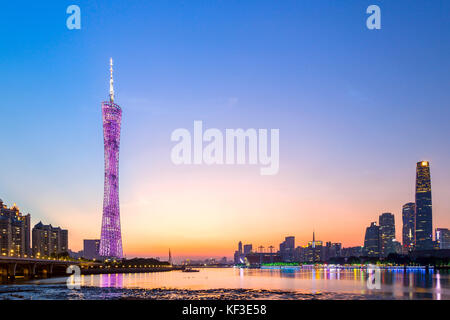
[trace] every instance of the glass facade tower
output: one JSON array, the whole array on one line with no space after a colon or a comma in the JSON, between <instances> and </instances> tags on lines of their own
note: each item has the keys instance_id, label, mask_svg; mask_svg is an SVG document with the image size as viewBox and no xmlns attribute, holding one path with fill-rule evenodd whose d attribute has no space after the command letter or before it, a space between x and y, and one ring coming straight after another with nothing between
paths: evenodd
<instances>
[{"instance_id":1,"label":"glass facade tower","mask_svg":"<svg viewBox=\"0 0 450 320\"><path fill-rule=\"evenodd\" d=\"M405 204L402 208L402 220L403 224L402 233L402 244L403 252L406 253L410 252L414 249L415 245L415 211L416 211L415 207L415 203L410 202Z\"/></svg>"},{"instance_id":2,"label":"glass facade tower","mask_svg":"<svg viewBox=\"0 0 450 320\"><path fill-rule=\"evenodd\" d=\"M366 228L365 238L364 243L364 247L365 255L366 255L370 257L379 257L380 255L380 227L376 225L376 222L372 222L370 226Z\"/></svg>"},{"instance_id":3,"label":"glass facade tower","mask_svg":"<svg viewBox=\"0 0 450 320\"><path fill-rule=\"evenodd\" d=\"M379 216L380 240L380 248L382 256L387 256L391 253L395 253L394 241L395 239L395 219L393 213L384 213Z\"/></svg>"},{"instance_id":4,"label":"glass facade tower","mask_svg":"<svg viewBox=\"0 0 450 320\"><path fill-rule=\"evenodd\" d=\"M415 232L416 242L416 250L429 250L433 249L432 234L432 207L431 184L430 165L428 161L422 161L417 163L416 174L416 191L415 195L416 205L416 228Z\"/></svg>"}]
</instances>

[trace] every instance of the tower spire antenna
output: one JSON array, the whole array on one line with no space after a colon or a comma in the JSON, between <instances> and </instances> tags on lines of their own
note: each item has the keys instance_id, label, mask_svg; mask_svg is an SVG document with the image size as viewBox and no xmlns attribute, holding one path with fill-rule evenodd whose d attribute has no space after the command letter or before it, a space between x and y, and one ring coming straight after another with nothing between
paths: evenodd
<instances>
[{"instance_id":1,"label":"tower spire antenna","mask_svg":"<svg viewBox=\"0 0 450 320\"><path fill-rule=\"evenodd\" d=\"M110 102L113 103L114 103L114 90L113 83L114 85L113 74L113 60L114 59L110 58L110 94L109 92L110 98Z\"/></svg>"}]
</instances>

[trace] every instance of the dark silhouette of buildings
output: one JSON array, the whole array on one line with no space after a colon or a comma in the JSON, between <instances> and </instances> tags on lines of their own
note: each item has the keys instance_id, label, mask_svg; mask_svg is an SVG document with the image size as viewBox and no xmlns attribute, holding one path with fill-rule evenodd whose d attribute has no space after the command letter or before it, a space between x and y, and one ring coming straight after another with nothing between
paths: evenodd
<instances>
[{"instance_id":1,"label":"dark silhouette of buildings","mask_svg":"<svg viewBox=\"0 0 450 320\"><path fill-rule=\"evenodd\" d=\"M436 228L435 232L435 236L437 247L441 250L450 249L450 230L446 228Z\"/></svg>"},{"instance_id":2,"label":"dark silhouette of buildings","mask_svg":"<svg viewBox=\"0 0 450 320\"><path fill-rule=\"evenodd\" d=\"M396 251L394 242L395 238L395 219L393 213L384 213L379 216L380 241L380 250L381 256L386 257L391 253L395 253Z\"/></svg>"},{"instance_id":3,"label":"dark silhouette of buildings","mask_svg":"<svg viewBox=\"0 0 450 320\"><path fill-rule=\"evenodd\" d=\"M234 262L235 264L239 264L244 263L244 256L242 247L242 243L240 240L238 244L238 249L234 254Z\"/></svg>"},{"instance_id":4,"label":"dark silhouette of buildings","mask_svg":"<svg viewBox=\"0 0 450 320\"><path fill-rule=\"evenodd\" d=\"M322 261L323 259L323 242L321 241L316 241L315 238L315 232L313 232L313 237L312 241L308 242L308 246L305 249L305 261L313 263Z\"/></svg>"},{"instance_id":5,"label":"dark silhouette of buildings","mask_svg":"<svg viewBox=\"0 0 450 320\"><path fill-rule=\"evenodd\" d=\"M415 242L415 213L416 209L415 207L415 203L410 202L405 204L402 209L402 219L403 223L402 234L402 243L403 253L408 253L414 250Z\"/></svg>"},{"instance_id":6,"label":"dark silhouette of buildings","mask_svg":"<svg viewBox=\"0 0 450 320\"><path fill-rule=\"evenodd\" d=\"M251 254L253 251L253 249L252 244L247 244L243 246L241 241L239 241L238 245L238 249L234 254L234 263L237 264L241 264L245 263L245 259L247 255Z\"/></svg>"},{"instance_id":7,"label":"dark silhouette of buildings","mask_svg":"<svg viewBox=\"0 0 450 320\"><path fill-rule=\"evenodd\" d=\"M393 257L398 256L402 253L413 259L424 257L448 257L450 253L450 231L445 228L436 228L435 233L435 241L433 241L432 230L432 208L430 162L426 161L417 162L416 172L415 201L404 204L402 208L402 243L395 240L395 216L391 213L384 213L379 216L379 225L374 221L366 229L363 247L359 246L347 248L342 248L342 244L327 242L325 247L321 241L316 241L314 231L312 241L308 242L308 245L295 247L295 240L293 236L287 237L280 245L278 256L284 262L307 262L311 263L333 261L345 261L350 257L373 260L381 259L387 261ZM242 257L246 257L251 251L251 245L245 245ZM235 261L242 249L242 243L239 243L239 249L235 254ZM259 256L260 261L266 260ZM252 259L257 259L256 255Z\"/></svg>"},{"instance_id":8,"label":"dark silhouette of buildings","mask_svg":"<svg viewBox=\"0 0 450 320\"><path fill-rule=\"evenodd\" d=\"M339 243L326 242L326 244L324 247L322 260L324 261L328 261L329 259L334 258L341 257L342 245L343 244Z\"/></svg>"},{"instance_id":9,"label":"dark silhouette of buildings","mask_svg":"<svg viewBox=\"0 0 450 320\"><path fill-rule=\"evenodd\" d=\"M376 225L376 222L372 222L370 226L366 228L365 238L364 243L364 251L367 256L372 257L379 257L380 255L380 230L379 226Z\"/></svg>"},{"instance_id":10,"label":"dark silhouette of buildings","mask_svg":"<svg viewBox=\"0 0 450 320\"><path fill-rule=\"evenodd\" d=\"M293 236L287 236L289 237L285 237L285 239L279 246L279 253L282 258L283 261L289 262L294 261L295 251L295 237Z\"/></svg>"},{"instance_id":11,"label":"dark silhouette of buildings","mask_svg":"<svg viewBox=\"0 0 450 320\"><path fill-rule=\"evenodd\" d=\"M364 247L362 246L355 246L357 247L353 247L343 248L341 251L341 257L346 257L344 258L353 257L359 257L364 255Z\"/></svg>"},{"instance_id":12,"label":"dark silhouette of buildings","mask_svg":"<svg viewBox=\"0 0 450 320\"><path fill-rule=\"evenodd\" d=\"M278 253L258 252L254 252L247 254L245 257L247 263L251 265L259 265L263 264L276 263L285 262Z\"/></svg>"},{"instance_id":13,"label":"dark silhouette of buildings","mask_svg":"<svg viewBox=\"0 0 450 320\"><path fill-rule=\"evenodd\" d=\"M246 255L252 252L253 251L252 246L252 244L246 244L245 246L244 244L243 250L243 254Z\"/></svg>"}]
</instances>

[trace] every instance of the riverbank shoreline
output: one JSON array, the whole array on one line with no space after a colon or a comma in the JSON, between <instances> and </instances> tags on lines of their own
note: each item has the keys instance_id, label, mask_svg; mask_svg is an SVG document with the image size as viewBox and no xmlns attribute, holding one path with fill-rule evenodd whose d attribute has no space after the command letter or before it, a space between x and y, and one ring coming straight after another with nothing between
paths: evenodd
<instances>
[{"instance_id":1,"label":"riverbank shoreline","mask_svg":"<svg viewBox=\"0 0 450 320\"><path fill-rule=\"evenodd\" d=\"M118 288L112 287L102 288L87 285L80 288L70 290L65 287L65 281L58 284L46 284L36 285L28 284L0 288L0 300L103 300L106 294L109 300L331 300L379 300L384 298L376 295L365 295L352 293L336 292L313 292L293 290L276 290L237 288L232 289L228 288L198 289L162 288L141 289L143 288ZM395 299L389 296L384 299Z\"/></svg>"}]
</instances>

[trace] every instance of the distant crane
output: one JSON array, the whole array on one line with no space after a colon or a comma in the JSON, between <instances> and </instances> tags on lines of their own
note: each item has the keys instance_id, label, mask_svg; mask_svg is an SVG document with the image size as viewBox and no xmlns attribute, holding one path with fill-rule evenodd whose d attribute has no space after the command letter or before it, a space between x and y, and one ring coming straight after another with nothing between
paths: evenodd
<instances>
[{"instance_id":1,"label":"distant crane","mask_svg":"<svg viewBox=\"0 0 450 320\"><path fill-rule=\"evenodd\" d=\"M263 253L264 246L259 246L258 249L259 247L259 252L262 253Z\"/></svg>"},{"instance_id":2,"label":"distant crane","mask_svg":"<svg viewBox=\"0 0 450 320\"><path fill-rule=\"evenodd\" d=\"M271 245L271 246L268 247L270 251L271 255L272 253L274 248L275 247Z\"/></svg>"}]
</instances>

